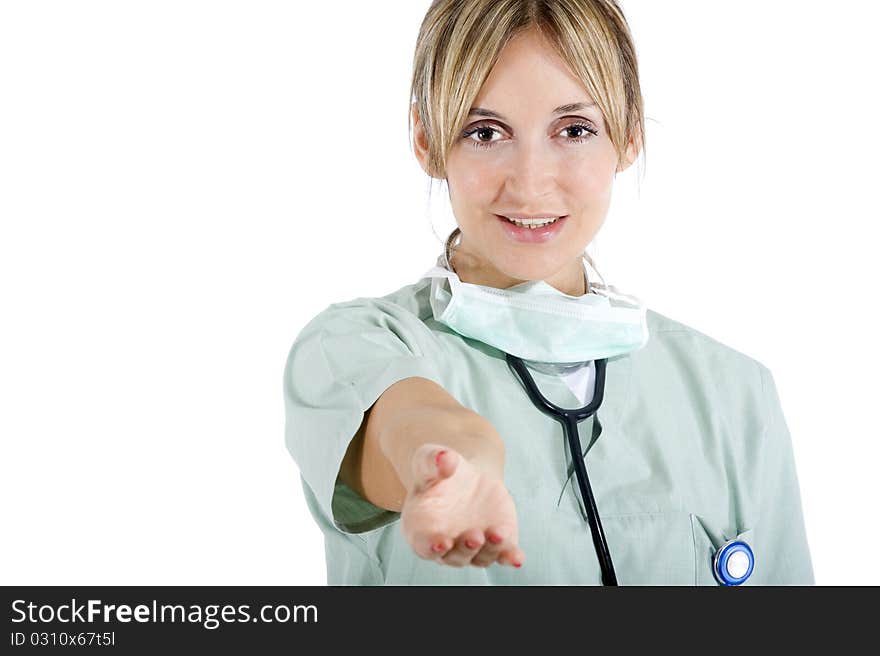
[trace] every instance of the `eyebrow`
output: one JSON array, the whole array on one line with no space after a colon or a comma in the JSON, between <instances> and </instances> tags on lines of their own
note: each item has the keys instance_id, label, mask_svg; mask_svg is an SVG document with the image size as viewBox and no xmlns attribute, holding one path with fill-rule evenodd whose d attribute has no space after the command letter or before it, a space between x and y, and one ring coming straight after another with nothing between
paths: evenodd
<instances>
[{"instance_id":1,"label":"eyebrow","mask_svg":"<svg viewBox=\"0 0 880 656\"><path fill-rule=\"evenodd\" d=\"M555 115L582 110L596 106L595 102L587 103L583 102L562 105L554 109L552 113ZM474 115L507 120L500 114L491 110L477 107L472 107L468 116Z\"/></svg>"}]
</instances>

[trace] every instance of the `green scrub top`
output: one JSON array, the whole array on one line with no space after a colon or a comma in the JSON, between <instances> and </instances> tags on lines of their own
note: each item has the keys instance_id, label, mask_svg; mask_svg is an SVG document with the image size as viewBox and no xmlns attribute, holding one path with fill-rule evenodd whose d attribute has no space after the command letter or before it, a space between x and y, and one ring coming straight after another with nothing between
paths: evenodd
<instances>
[{"instance_id":1,"label":"green scrub top","mask_svg":"<svg viewBox=\"0 0 880 656\"><path fill-rule=\"evenodd\" d=\"M434 320L429 301L431 280L427 278L380 298L362 298L329 305L304 327L292 345L284 370L285 444L298 466L307 505L324 535L328 585L601 585L601 573L562 425L535 407L499 349L460 335ZM814 583L791 441L772 374L763 364L693 329L647 309L650 337L643 349L607 360L604 399L596 414L578 425L587 469L619 585L719 585L713 575L714 552L731 538L745 541L754 552L754 570L744 585L809 585ZM414 375L435 381L461 403L491 421L506 445L505 484L516 506L520 546L526 557L521 569L501 565L454 567L418 558L399 529L400 514L371 504L338 479L339 466L367 410L391 384ZM572 409L583 405L560 377L529 368L541 392L554 403Z\"/></svg>"}]
</instances>

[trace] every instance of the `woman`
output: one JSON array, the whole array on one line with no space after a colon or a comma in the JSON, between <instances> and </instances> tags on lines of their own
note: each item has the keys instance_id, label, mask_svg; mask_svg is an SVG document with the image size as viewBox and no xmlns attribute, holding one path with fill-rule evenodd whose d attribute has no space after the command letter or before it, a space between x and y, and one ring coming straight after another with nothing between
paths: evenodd
<instances>
[{"instance_id":1,"label":"woman","mask_svg":"<svg viewBox=\"0 0 880 656\"><path fill-rule=\"evenodd\" d=\"M629 168L643 148L644 122L635 51L625 17L613 0L435 0L422 23L414 60L412 116L415 154L428 175L446 180L457 225L436 265L421 280L385 296L332 304L304 327L291 348L284 376L287 446L299 467L309 508L324 533L329 584L812 584L813 578L790 439L771 372L760 363L684 325L613 294L613 288L591 281L582 258L607 215L615 173ZM565 409L600 404L578 427L579 444L531 400L517 358L544 397ZM579 472L571 455L580 451L585 468Z\"/></svg>"}]
</instances>

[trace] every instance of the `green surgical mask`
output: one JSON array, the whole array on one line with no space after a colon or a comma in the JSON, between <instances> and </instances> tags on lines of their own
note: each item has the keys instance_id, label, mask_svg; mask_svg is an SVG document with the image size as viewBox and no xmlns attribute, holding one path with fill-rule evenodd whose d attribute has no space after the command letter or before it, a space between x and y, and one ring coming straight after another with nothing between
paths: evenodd
<instances>
[{"instance_id":1,"label":"green surgical mask","mask_svg":"<svg viewBox=\"0 0 880 656\"><path fill-rule=\"evenodd\" d=\"M525 360L552 363L578 363L622 355L642 348L649 339L645 304L637 297L624 294L612 286L590 284L591 292L580 296L567 295L542 280L525 282L508 289L502 289L463 282L449 266L444 254L439 257L436 266L428 270L421 278L432 278L430 301L434 318L462 336L477 340Z\"/></svg>"}]
</instances>

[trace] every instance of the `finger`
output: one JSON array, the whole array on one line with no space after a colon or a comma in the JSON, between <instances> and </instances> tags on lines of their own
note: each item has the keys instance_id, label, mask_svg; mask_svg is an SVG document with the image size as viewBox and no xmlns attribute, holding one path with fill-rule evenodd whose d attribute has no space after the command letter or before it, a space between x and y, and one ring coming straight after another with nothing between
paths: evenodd
<instances>
[{"instance_id":1,"label":"finger","mask_svg":"<svg viewBox=\"0 0 880 656\"><path fill-rule=\"evenodd\" d=\"M447 536L441 533L434 532L425 538L418 540L418 546L414 549L420 558L427 560L439 561L453 546L453 541Z\"/></svg>"},{"instance_id":2,"label":"finger","mask_svg":"<svg viewBox=\"0 0 880 656\"><path fill-rule=\"evenodd\" d=\"M468 565L475 554L478 553L483 544L483 532L477 529L473 529L468 531L463 532L456 541L454 546L443 556L442 560L446 564L457 567L462 567Z\"/></svg>"},{"instance_id":3,"label":"finger","mask_svg":"<svg viewBox=\"0 0 880 656\"><path fill-rule=\"evenodd\" d=\"M524 564L525 556L521 549L517 548L502 551L498 558L498 562L503 565L509 565L519 569Z\"/></svg>"},{"instance_id":4,"label":"finger","mask_svg":"<svg viewBox=\"0 0 880 656\"><path fill-rule=\"evenodd\" d=\"M492 548L488 545L485 544L480 550L471 560L471 565L477 567L487 568L497 561L499 554L497 549Z\"/></svg>"},{"instance_id":5,"label":"finger","mask_svg":"<svg viewBox=\"0 0 880 656\"><path fill-rule=\"evenodd\" d=\"M494 527L485 531L486 541L478 554L476 554L472 560L472 564L483 567L487 567L498 560L502 552L515 547L509 540L507 536L512 532L508 527Z\"/></svg>"}]
</instances>

